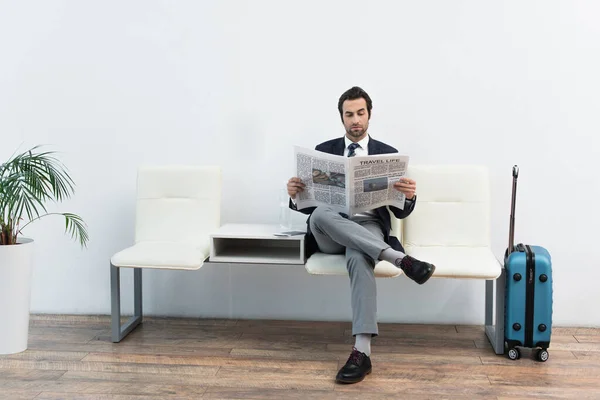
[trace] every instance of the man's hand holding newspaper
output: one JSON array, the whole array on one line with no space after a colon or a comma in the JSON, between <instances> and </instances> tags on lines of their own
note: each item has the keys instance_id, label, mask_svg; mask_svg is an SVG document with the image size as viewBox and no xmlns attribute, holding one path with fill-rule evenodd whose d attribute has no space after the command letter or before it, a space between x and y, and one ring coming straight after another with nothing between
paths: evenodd
<instances>
[{"instance_id":1,"label":"man's hand holding newspaper","mask_svg":"<svg viewBox=\"0 0 600 400\"><path fill-rule=\"evenodd\" d=\"M288 182L288 193L295 201L298 209L323 205L329 205L347 214L352 215L389 204L404 210L405 197L412 198L416 188L415 181L404 177L408 165L409 157L400 155L396 153L378 155L347 157L339 156L295 146L296 176Z\"/></svg>"}]
</instances>

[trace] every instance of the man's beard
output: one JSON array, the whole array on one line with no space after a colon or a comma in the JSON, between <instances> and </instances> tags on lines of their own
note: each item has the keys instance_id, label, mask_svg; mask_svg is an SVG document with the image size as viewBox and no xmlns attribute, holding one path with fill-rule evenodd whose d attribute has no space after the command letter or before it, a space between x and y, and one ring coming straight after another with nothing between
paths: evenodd
<instances>
[{"instance_id":1,"label":"man's beard","mask_svg":"<svg viewBox=\"0 0 600 400\"><path fill-rule=\"evenodd\" d=\"M358 138L364 135L366 131L366 127L365 129L364 127L359 130L354 130L351 128L347 130L347 132L351 137Z\"/></svg>"}]
</instances>

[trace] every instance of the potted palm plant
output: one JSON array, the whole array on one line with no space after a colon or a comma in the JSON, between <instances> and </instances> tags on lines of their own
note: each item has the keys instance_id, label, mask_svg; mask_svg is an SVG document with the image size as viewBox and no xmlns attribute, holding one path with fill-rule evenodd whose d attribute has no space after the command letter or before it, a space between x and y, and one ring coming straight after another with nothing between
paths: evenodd
<instances>
[{"instance_id":1,"label":"potted palm plant","mask_svg":"<svg viewBox=\"0 0 600 400\"><path fill-rule=\"evenodd\" d=\"M21 236L23 230L30 224L46 216L55 215L64 216L66 231L84 247L89 238L84 221L76 214L47 212L46 205L49 201L59 202L70 197L74 191L74 184L66 169L55 156L54 151L39 151L40 146L35 146L29 150L12 156L7 162L0 164L0 354L13 354L27 350L29 323L31 283L33 264L33 239Z\"/></svg>"}]
</instances>

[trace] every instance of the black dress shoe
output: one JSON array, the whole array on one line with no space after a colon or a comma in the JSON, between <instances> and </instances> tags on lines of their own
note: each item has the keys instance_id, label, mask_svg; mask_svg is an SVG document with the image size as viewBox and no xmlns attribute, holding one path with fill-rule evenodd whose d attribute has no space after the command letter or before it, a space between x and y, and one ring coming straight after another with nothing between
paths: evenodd
<instances>
[{"instance_id":1,"label":"black dress shoe","mask_svg":"<svg viewBox=\"0 0 600 400\"><path fill-rule=\"evenodd\" d=\"M418 260L410 256L407 255L400 260L401 261L396 260L396 265L403 270L407 277L415 281L416 283L421 284L425 283L433 274L435 270L435 266L432 264Z\"/></svg>"},{"instance_id":2,"label":"black dress shoe","mask_svg":"<svg viewBox=\"0 0 600 400\"><path fill-rule=\"evenodd\" d=\"M372 367L370 358L364 353L359 351L354 347L353 350L344 366L337 372L336 381L343 383L356 383L362 381L367 374L371 373Z\"/></svg>"}]
</instances>

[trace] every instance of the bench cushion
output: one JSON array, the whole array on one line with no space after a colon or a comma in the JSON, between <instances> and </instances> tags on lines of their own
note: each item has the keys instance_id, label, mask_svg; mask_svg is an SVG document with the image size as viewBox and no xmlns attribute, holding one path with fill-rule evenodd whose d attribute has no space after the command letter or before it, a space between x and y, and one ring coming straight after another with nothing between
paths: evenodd
<instances>
[{"instance_id":1,"label":"bench cushion","mask_svg":"<svg viewBox=\"0 0 600 400\"><path fill-rule=\"evenodd\" d=\"M115 254L111 259L112 265L119 267L127 267L148 268L167 269L196 270L200 268L209 254L209 249L208 242L202 246L194 246L183 243L165 242L140 242Z\"/></svg>"},{"instance_id":2,"label":"bench cushion","mask_svg":"<svg viewBox=\"0 0 600 400\"><path fill-rule=\"evenodd\" d=\"M346 265L345 255L341 254L329 254L318 252L310 256L305 265L306 270L311 274L318 275L344 275L348 276ZM389 278L396 277L402 274L402 270L401 270L390 263L386 261L379 261L375 266L375 277Z\"/></svg>"},{"instance_id":3,"label":"bench cushion","mask_svg":"<svg viewBox=\"0 0 600 400\"><path fill-rule=\"evenodd\" d=\"M494 255L489 247L445 246L407 246L406 253L420 260L432 263L437 267L433 277L450 278L494 279L498 278L501 273L501 265Z\"/></svg>"},{"instance_id":4,"label":"bench cushion","mask_svg":"<svg viewBox=\"0 0 600 400\"><path fill-rule=\"evenodd\" d=\"M169 241L193 245L209 238L211 232L220 227L221 204L221 178L220 167L212 166L187 166L150 166L140 167L138 171L135 228L135 243L140 242Z\"/></svg>"},{"instance_id":5,"label":"bench cushion","mask_svg":"<svg viewBox=\"0 0 600 400\"><path fill-rule=\"evenodd\" d=\"M456 278L495 279L501 275L501 266L491 250L490 229L490 197L489 172L485 166L471 165L414 165L409 167L408 175L418 182L418 199L414 212L403 221L403 245L408 254L420 260L432 263L437 266L433 277Z\"/></svg>"}]
</instances>

